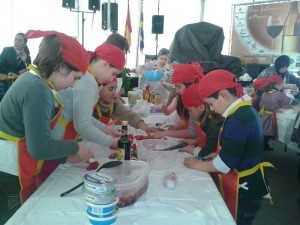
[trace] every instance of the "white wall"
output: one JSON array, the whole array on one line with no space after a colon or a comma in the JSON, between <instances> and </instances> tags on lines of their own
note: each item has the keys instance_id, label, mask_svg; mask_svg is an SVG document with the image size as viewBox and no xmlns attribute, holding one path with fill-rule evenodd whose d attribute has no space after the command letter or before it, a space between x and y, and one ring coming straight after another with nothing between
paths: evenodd
<instances>
[{"instance_id":1,"label":"white wall","mask_svg":"<svg viewBox=\"0 0 300 225\"><path fill-rule=\"evenodd\" d=\"M82 21L81 15L64 8L62 8L62 0L0 0L0 26L1 30L0 49L6 46L12 46L14 37L17 32L25 32L29 29L56 30L75 37L81 42L81 27ZM158 50L163 47L169 48L177 30L186 24L195 23L200 21L200 5L201 0L160 0L160 7L159 14L164 16L164 34L158 35ZM225 40L222 54L228 54L228 48L230 35L231 15L231 3L244 0L206 0L204 17L204 21L213 23L224 28ZM102 12L97 11L96 14L89 13L85 13L84 47L89 50L93 50L104 41L111 32L102 30ZM144 0L144 44L145 42L144 54L155 54L156 50L155 34L151 34L152 24L152 15L158 15L158 0ZM130 8L132 28L132 42L131 51L128 55L127 63L127 67L134 68L136 64L139 15L139 4L140 0L130 0ZM119 7L118 20L118 32L124 36L124 32L127 10L127 0L111 0L111 2L117 2ZM41 39L27 41L33 58L35 57ZM79 0L80 10L86 11L88 7L88 0ZM139 63L143 62L144 56L139 53ZM100 0L101 4L108 0Z\"/></svg>"}]
</instances>

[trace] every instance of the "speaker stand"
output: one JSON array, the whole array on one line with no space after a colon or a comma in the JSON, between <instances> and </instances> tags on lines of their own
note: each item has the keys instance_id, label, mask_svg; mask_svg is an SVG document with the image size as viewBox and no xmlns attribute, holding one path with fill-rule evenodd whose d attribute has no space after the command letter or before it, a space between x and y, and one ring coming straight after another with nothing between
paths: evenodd
<instances>
[{"instance_id":1,"label":"speaker stand","mask_svg":"<svg viewBox=\"0 0 300 225\"><path fill-rule=\"evenodd\" d=\"M156 44L156 58L157 60L158 48L158 35L157 33L155 38Z\"/></svg>"}]
</instances>

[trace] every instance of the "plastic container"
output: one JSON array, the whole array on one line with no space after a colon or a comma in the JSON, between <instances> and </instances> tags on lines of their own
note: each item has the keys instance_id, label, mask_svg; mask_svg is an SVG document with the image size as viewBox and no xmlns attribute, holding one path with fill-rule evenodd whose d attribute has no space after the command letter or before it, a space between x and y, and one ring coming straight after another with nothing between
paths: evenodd
<instances>
[{"instance_id":1,"label":"plastic container","mask_svg":"<svg viewBox=\"0 0 300 225\"><path fill-rule=\"evenodd\" d=\"M84 183L84 187L89 191L96 193L103 193L112 192L115 188L116 179L110 175L104 173L96 172L92 172L85 174L83 178Z\"/></svg>"},{"instance_id":2,"label":"plastic container","mask_svg":"<svg viewBox=\"0 0 300 225\"><path fill-rule=\"evenodd\" d=\"M116 208L112 213L108 215L102 216L95 215L89 211L87 211L88 219L90 224L95 225L110 225L115 223L117 219L117 216L119 212L118 208Z\"/></svg>"},{"instance_id":3,"label":"plastic container","mask_svg":"<svg viewBox=\"0 0 300 225\"><path fill-rule=\"evenodd\" d=\"M82 189L86 200L92 203L97 204L106 204L110 203L114 200L116 193L114 189L112 192L93 192L85 188L85 186L83 186Z\"/></svg>"},{"instance_id":4,"label":"plastic container","mask_svg":"<svg viewBox=\"0 0 300 225\"><path fill-rule=\"evenodd\" d=\"M88 201L86 201L86 203L88 207L88 212L92 213L93 215L102 216L111 214L116 208L117 203L119 202L119 197L115 193L114 198L109 204L95 204Z\"/></svg>"},{"instance_id":5,"label":"plastic container","mask_svg":"<svg viewBox=\"0 0 300 225\"><path fill-rule=\"evenodd\" d=\"M153 151L155 150L159 150L173 146L177 144L176 142L172 140L154 139L148 139L139 141L136 142L137 146L137 156L139 160L146 162L150 164L152 169L165 170L169 169L173 164L174 161L176 161L178 150L166 151Z\"/></svg>"},{"instance_id":6,"label":"plastic container","mask_svg":"<svg viewBox=\"0 0 300 225\"><path fill-rule=\"evenodd\" d=\"M160 81L164 75L164 73L160 71L145 71L144 74L145 79L149 81Z\"/></svg>"},{"instance_id":7,"label":"plastic container","mask_svg":"<svg viewBox=\"0 0 300 225\"><path fill-rule=\"evenodd\" d=\"M115 177L116 181L115 188L116 186L116 193L118 194L120 201L119 199L118 207L124 207L133 204L139 197L141 195L145 192L148 187L148 179L150 171L150 167L147 163L137 160L131 160L129 161L124 161L122 165L117 167L106 169L102 169L102 171Z\"/></svg>"}]
</instances>

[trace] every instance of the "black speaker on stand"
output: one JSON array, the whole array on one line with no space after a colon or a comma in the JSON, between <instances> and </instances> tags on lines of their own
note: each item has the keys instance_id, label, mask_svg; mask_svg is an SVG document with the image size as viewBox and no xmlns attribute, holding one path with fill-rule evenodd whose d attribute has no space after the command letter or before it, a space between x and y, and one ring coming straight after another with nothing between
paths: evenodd
<instances>
[{"instance_id":1,"label":"black speaker on stand","mask_svg":"<svg viewBox=\"0 0 300 225\"><path fill-rule=\"evenodd\" d=\"M75 0L63 0L62 3L62 7L66 8L70 8L71 10L71 8L74 9L75 7Z\"/></svg>"},{"instance_id":2,"label":"black speaker on stand","mask_svg":"<svg viewBox=\"0 0 300 225\"><path fill-rule=\"evenodd\" d=\"M99 11L100 9L100 0L89 0L88 5L88 9L92 11Z\"/></svg>"},{"instance_id":3,"label":"black speaker on stand","mask_svg":"<svg viewBox=\"0 0 300 225\"><path fill-rule=\"evenodd\" d=\"M110 3L110 27L111 31L117 31L118 29L118 4L116 3ZM108 3L103 3L102 6L102 28L103 30L107 30L109 29L107 23L108 5Z\"/></svg>"},{"instance_id":4,"label":"black speaker on stand","mask_svg":"<svg viewBox=\"0 0 300 225\"><path fill-rule=\"evenodd\" d=\"M164 30L164 16L159 15L155 15L153 16L152 17L152 34L163 34Z\"/></svg>"},{"instance_id":5,"label":"black speaker on stand","mask_svg":"<svg viewBox=\"0 0 300 225\"><path fill-rule=\"evenodd\" d=\"M158 40L158 34L163 34L164 30L164 16L158 15L153 15L152 18L152 34L156 34L155 41L156 39L156 59L157 57ZM158 14L159 12L159 5L158 7Z\"/></svg>"}]
</instances>

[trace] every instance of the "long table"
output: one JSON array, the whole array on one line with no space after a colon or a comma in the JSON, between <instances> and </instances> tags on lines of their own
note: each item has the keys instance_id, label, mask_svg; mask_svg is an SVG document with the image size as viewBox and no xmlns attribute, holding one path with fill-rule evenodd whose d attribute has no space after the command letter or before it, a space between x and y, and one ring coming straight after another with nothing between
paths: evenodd
<instances>
[{"instance_id":1,"label":"long table","mask_svg":"<svg viewBox=\"0 0 300 225\"><path fill-rule=\"evenodd\" d=\"M278 141L279 141L285 144L285 150L288 148L300 153L300 151L297 143L292 142L291 140L291 136L292 134L295 121L295 120L297 113L295 110L291 109L280 109L276 114L278 130Z\"/></svg>"},{"instance_id":2,"label":"long table","mask_svg":"<svg viewBox=\"0 0 300 225\"><path fill-rule=\"evenodd\" d=\"M119 209L119 214L115 224L130 225L151 225L155 224L174 225L180 225L184 224L195 225L232 225L236 224L209 174L187 168L183 164L184 158L190 156L186 153L178 152L177 158L170 166L167 170L161 170L151 169L149 177L149 186L145 193L141 195L135 204ZM51 225L55 224L64 225L89 225L86 210L87 208L82 190L78 189L72 193L62 198L58 195L81 182L82 178L85 173L85 165L66 164L60 166L55 170L35 193L29 198L7 223L7 225L38 225L36 224ZM86 144L94 150L96 158L102 163L109 161L108 156L113 150L89 142ZM163 176L168 170L177 173L178 179L174 190L167 189L163 184ZM147 122L162 122L166 119L161 115L151 115L147 118Z\"/></svg>"}]
</instances>

